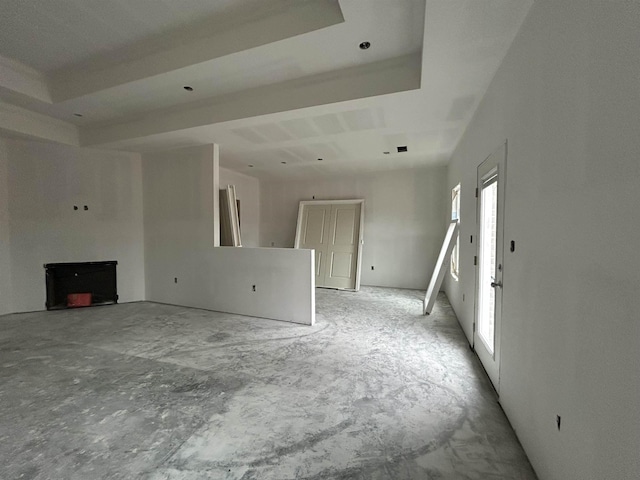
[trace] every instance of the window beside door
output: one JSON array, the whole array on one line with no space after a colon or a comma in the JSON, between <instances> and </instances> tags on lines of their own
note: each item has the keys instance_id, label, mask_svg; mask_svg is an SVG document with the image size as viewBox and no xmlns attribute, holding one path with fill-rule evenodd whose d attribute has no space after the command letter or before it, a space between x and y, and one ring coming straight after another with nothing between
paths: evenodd
<instances>
[{"instance_id":1,"label":"window beside door","mask_svg":"<svg viewBox=\"0 0 640 480\"><path fill-rule=\"evenodd\" d=\"M451 196L451 221L455 220L460 221L459 211L460 213L460 183L452 189ZM458 282L459 276L459 234L456 239L456 243L451 254L450 265L450 272L452 277Z\"/></svg>"}]
</instances>

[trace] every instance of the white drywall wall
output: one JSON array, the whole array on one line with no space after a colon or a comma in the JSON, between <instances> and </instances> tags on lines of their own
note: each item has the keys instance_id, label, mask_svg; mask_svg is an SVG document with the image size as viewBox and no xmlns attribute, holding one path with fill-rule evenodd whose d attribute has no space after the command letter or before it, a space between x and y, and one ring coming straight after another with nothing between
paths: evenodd
<instances>
[{"instance_id":1,"label":"white drywall wall","mask_svg":"<svg viewBox=\"0 0 640 480\"><path fill-rule=\"evenodd\" d=\"M361 284L406 288L426 289L446 233L446 167L435 167L423 169L387 172L353 177L342 177L305 181L261 181L261 207L260 230L262 246L293 247L295 236L298 208L300 200L347 199L363 198L365 202L364 213L364 240L362 262Z\"/></svg>"},{"instance_id":2,"label":"white drywall wall","mask_svg":"<svg viewBox=\"0 0 640 480\"><path fill-rule=\"evenodd\" d=\"M230 170L224 168L220 168L220 188L226 188L227 185L235 185L237 198L240 202L241 238L243 247L259 247L259 227L260 205L260 191L258 179Z\"/></svg>"},{"instance_id":3,"label":"white drywall wall","mask_svg":"<svg viewBox=\"0 0 640 480\"><path fill-rule=\"evenodd\" d=\"M0 137L0 315L12 312L11 273L10 238L10 231L8 201L8 157L6 149L6 140Z\"/></svg>"},{"instance_id":4,"label":"white drywall wall","mask_svg":"<svg viewBox=\"0 0 640 480\"><path fill-rule=\"evenodd\" d=\"M312 325L315 317L315 299L312 255L309 250L214 247L213 199L217 196L212 179L218 170L212 145L143 155L146 296L147 300L269 318Z\"/></svg>"},{"instance_id":5,"label":"white drywall wall","mask_svg":"<svg viewBox=\"0 0 640 480\"><path fill-rule=\"evenodd\" d=\"M10 228L11 285L11 310L17 312L43 310L46 297L44 263L117 260L118 293L122 302L142 300L144 295L141 161L138 154L93 150L49 143L12 139L3 141L7 158L8 207ZM74 204L80 207L76 212L73 208Z\"/></svg>"},{"instance_id":6,"label":"white drywall wall","mask_svg":"<svg viewBox=\"0 0 640 480\"><path fill-rule=\"evenodd\" d=\"M639 190L640 168L640 2L606 2L570 0L536 2L454 154L448 173L448 189L461 182L461 230L460 281L447 280L446 290L467 336L472 337L474 287L473 246L468 236L475 233L475 178L477 165L508 138L504 276L500 379L500 400L541 480L636 479L640 477L640 258ZM508 252L508 241L515 240L515 253ZM556 415L562 415L561 431L556 428Z\"/></svg>"},{"instance_id":7,"label":"white drywall wall","mask_svg":"<svg viewBox=\"0 0 640 480\"><path fill-rule=\"evenodd\" d=\"M190 252L203 257L214 246L214 190L213 186L214 170L214 157L213 144L196 147L179 149L163 152L143 155L144 216L146 300L179 303L162 288L166 280L173 281L175 277L180 281L190 272L184 263L184 257Z\"/></svg>"}]
</instances>

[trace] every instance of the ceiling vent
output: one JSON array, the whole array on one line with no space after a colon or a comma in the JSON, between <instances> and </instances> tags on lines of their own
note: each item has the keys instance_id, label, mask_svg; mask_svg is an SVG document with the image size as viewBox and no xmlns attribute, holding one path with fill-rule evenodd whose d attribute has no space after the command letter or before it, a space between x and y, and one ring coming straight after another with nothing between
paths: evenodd
<instances>
[{"instance_id":1,"label":"ceiling vent","mask_svg":"<svg viewBox=\"0 0 640 480\"><path fill-rule=\"evenodd\" d=\"M399 146L398 145L397 150L398 153L407 152L407 146Z\"/></svg>"}]
</instances>

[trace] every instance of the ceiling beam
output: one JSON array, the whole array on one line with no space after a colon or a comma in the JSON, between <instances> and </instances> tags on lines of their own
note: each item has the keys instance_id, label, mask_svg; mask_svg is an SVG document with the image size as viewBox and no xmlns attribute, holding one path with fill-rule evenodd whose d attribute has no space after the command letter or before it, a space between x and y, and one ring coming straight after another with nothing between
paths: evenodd
<instances>
[{"instance_id":1,"label":"ceiling beam","mask_svg":"<svg viewBox=\"0 0 640 480\"><path fill-rule=\"evenodd\" d=\"M78 128L72 124L13 105L0 101L0 129L5 135L23 137L39 140L53 141L59 143L78 146L79 142Z\"/></svg>"},{"instance_id":2,"label":"ceiling beam","mask_svg":"<svg viewBox=\"0 0 640 480\"><path fill-rule=\"evenodd\" d=\"M12 100L14 96L28 97L30 99L48 103L52 102L51 96L46 78L36 70L15 60L0 55L0 97L8 100Z\"/></svg>"},{"instance_id":3,"label":"ceiling beam","mask_svg":"<svg viewBox=\"0 0 640 480\"><path fill-rule=\"evenodd\" d=\"M159 38L148 40L143 44L130 46L53 73L49 79L53 100L56 103L84 96L118 86L169 72L320 29L344 22L344 18L337 0L308 0L303 2L286 0L279 7L262 14L257 14L248 22L233 24L208 23L202 24L188 32L175 32ZM191 40L183 40L186 34Z\"/></svg>"},{"instance_id":4,"label":"ceiling beam","mask_svg":"<svg viewBox=\"0 0 640 480\"><path fill-rule=\"evenodd\" d=\"M118 148L118 142L234 120L340 102L418 89L421 81L421 54L413 54L398 58L311 76L213 98L205 102L201 101L157 111L149 112L142 116L128 120L122 119L106 124L93 125L81 128L80 137L82 146L100 146L106 148Z\"/></svg>"}]
</instances>

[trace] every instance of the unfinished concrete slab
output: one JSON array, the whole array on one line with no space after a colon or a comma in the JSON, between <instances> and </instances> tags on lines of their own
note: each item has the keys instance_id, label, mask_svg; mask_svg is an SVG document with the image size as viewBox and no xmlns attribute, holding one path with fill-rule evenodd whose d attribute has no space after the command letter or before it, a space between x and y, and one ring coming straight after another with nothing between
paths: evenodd
<instances>
[{"instance_id":1,"label":"unfinished concrete slab","mask_svg":"<svg viewBox=\"0 0 640 480\"><path fill-rule=\"evenodd\" d=\"M135 303L95 308L11 315L0 318L0 478L47 479L315 479L536 479L535 474L497 402L493 390L467 344L446 298L441 293L431 316L423 317L421 291L365 287L358 293L323 290L317 291L317 323L313 327L152 303Z\"/></svg>"}]
</instances>

